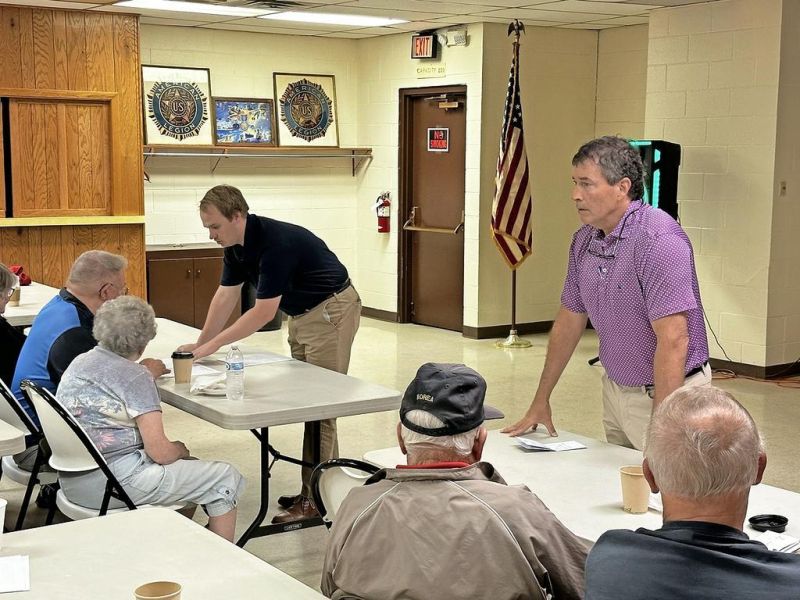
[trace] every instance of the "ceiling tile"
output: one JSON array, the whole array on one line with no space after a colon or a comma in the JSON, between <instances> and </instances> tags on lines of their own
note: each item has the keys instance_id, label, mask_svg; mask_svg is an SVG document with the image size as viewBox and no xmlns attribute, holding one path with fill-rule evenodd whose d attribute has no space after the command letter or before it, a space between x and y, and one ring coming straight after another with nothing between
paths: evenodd
<instances>
[{"instance_id":1,"label":"ceiling tile","mask_svg":"<svg viewBox=\"0 0 800 600\"><path fill-rule=\"evenodd\" d=\"M639 15L655 8L654 6L624 2L593 1L581 0L561 0L559 1L552 1L546 4L538 5L534 8L536 9L603 14L610 15Z\"/></svg>"},{"instance_id":2,"label":"ceiling tile","mask_svg":"<svg viewBox=\"0 0 800 600\"><path fill-rule=\"evenodd\" d=\"M604 19L600 19L596 21L589 21L593 24L606 24L612 26L624 26L644 24L649 24L649 17L646 15L639 15L637 16L627 16Z\"/></svg>"},{"instance_id":3,"label":"ceiling tile","mask_svg":"<svg viewBox=\"0 0 800 600\"><path fill-rule=\"evenodd\" d=\"M498 17L504 17L508 19L517 19L524 20L528 19L545 22L575 23L587 21L593 19L598 19L607 18L608 15L593 13L587 13L564 11L541 10L534 8L519 8L515 9L504 9L480 14L477 16Z\"/></svg>"}]
</instances>

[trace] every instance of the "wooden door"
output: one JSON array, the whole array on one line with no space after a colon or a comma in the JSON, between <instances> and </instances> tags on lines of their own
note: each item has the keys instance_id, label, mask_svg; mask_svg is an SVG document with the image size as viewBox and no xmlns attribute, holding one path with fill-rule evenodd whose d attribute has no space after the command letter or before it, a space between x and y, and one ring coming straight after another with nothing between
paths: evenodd
<instances>
[{"instance_id":1,"label":"wooden door","mask_svg":"<svg viewBox=\"0 0 800 600\"><path fill-rule=\"evenodd\" d=\"M401 320L458 331L463 329L464 249L465 137L466 133L465 105L466 88L460 87L443 92L429 89L405 91L403 118L401 178L405 185L401 193L401 213L406 221L402 231L401 254L404 258L400 276L405 280L406 294L401 293L406 311L401 310Z\"/></svg>"},{"instance_id":2,"label":"wooden door","mask_svg":"<svg viewBox=\"0 0 800 600\"><path fill-rule=\"evenodd\" d=\"M223 264L222 257L210 257L208 258L194 258L194 327L202 329L206 318L211 301L219 285ZM226 327L231 325L241 314L241 298L227 322Z\"/></svg>"},{"instance_id":3,"label":"wooden door","mask_svg":"<svg viewBox=\"0 0 800 600\"><path fill-rule=\"evenodd\" d=\"M191 326L195 326L195 313L193 261L190 257L183 259L157 259L148 261L148 300L155 310L156 316L168 319Z\"/></svg>"}]
</instances>

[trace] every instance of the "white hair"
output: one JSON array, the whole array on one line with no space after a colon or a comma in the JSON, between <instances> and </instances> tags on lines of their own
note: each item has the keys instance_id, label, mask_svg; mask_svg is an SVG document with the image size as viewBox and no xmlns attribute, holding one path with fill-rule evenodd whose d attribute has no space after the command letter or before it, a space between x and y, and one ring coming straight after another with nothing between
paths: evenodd
<instances>
[{"instance_id":1,"label":"white hair","mask_svg":"<svg viewBox=\"0 0 800 600\"><path fill-rule=\"evenodd\" d=\"M654 411L646 435L644 453L657 484L662 491L684 497L695 499L745 491L756 482L759 456L764 450L763 442L751 415L728 392L714 387L683 386L671 394Z\"/></svg>"},{"instance_id":2,"label":"white hair","mask_svg":"<svg viewBox=\"0 0 800 600\"><path fill-rule=\"evenodd\" d=\"M127 357L135 355L141 355L148 343L155 337L156 331L155 313L152 307L143 300L134 296L120 296L103 304L98 310L95 316L93 330L93 335L100 346L120 356Z\"/></svg>"},{"instance_id":3,"label":"white hair","mask_svg":"<svg viewBox=\"0 0 800 600\"><path fill-rule=\"evenodd\" d=\"M105 283L108 277L119 273L127 267L127 261L125 257L100 250L91 250L83 253L76 259L72 266L67 280L68 284L83 287L93 287L97 284Z\"/></svg>"},{"instance_id":4,"label":"white hair","mask_svg":"<svg viewBox=\"0 0 800 600\"><path fill-rule=\"evenodd\" d=\"M465 458L471 454L475 440L481 426L462 433L450 436L432 436L414 431L402 424L401 428L403 441L409 453L418 448L428 450L435 449L449 451ZM441 419L423 410L410 410L404 417L412 423L423 428L437 429L445 426Z\"/></svg>"}]
</instances>

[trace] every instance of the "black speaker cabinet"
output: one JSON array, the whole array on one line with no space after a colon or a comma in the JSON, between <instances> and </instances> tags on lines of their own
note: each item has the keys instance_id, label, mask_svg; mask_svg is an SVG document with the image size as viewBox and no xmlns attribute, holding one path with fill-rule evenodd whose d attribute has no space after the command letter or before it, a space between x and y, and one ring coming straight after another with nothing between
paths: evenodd
<instances>
[{"instance_id":1,"label":"black speaker cabinet","mask_svg":"<svg viewBox=\"0 0 800 600\"><path fill-rule=\"evenodd\" d=\"M645 189L643 201L663 210L677 220L678 216L677 186L678 182L678 171L681 154L681 145L661 140L631 140L630 143L639 150L644 165L645 175L644 185Z\"/></svg>"}]
</instances>

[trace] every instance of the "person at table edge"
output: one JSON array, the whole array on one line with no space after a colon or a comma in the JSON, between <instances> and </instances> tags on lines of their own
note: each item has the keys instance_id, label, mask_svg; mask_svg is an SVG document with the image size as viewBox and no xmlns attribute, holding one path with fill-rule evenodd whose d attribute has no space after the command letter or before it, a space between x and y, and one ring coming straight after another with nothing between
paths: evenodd
<instances>
[{"instance_id":1,"label":"person at table edge","mask_svg":"<svg viewBox=\"0 0 800 600\"><path fill-rule=\"evenodd\" d=\"M347 372L352 344L360 322L361 302L345 267L321 239L305 228L249 213L249 207L241 191L230 185L219 185L210 189L201 200L199 208L202 223L209 231L209 238L224 248L224 262L220 284L213 298L201 333L196 343L183 345L179 349L192 351L196 359L208 356L224 345L231 344L254 333L273 319L279 308L289 316L288 338L293 358L342 373ZM310 499L310 468L303 467L301 494L281 497L279 502L287 511L276 516L273 522L280 523L316 515ZM335 419L320 420L320 461L339 456ZM256 304L228 327L224 327L239 299L244 281L256 286ZM311 424L306 423L302 456L306 462L313 462L313 440Z\"/></svg>"},{"instance_id":2,"label":"person at table edge","mask_svg":"<svg viewBox=\"0 0 800 600\"><path fill-rule=\"evenodd\" d=\"M711 380L705 324L691 243L680 225L666 213L643 202L644 188L644 169L638 150L622 137L606 136L585 143L572 158L573 201L583 226L574 234L569 253L568 269L558 313L550 333L546 361L532 403L523 418L502 431L516 436L543 423L551 435L556 435L551 413L550 396L590 319L599 337L599 355L606 372L602 376L603 421L607 442L640 449L653 407L677 388L685 385L709 385Z\"/></svg>"}]
</instances>

